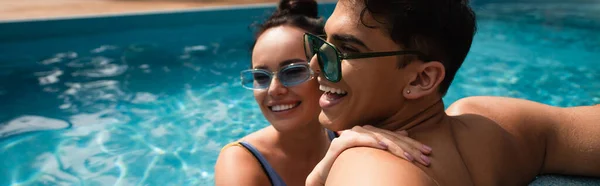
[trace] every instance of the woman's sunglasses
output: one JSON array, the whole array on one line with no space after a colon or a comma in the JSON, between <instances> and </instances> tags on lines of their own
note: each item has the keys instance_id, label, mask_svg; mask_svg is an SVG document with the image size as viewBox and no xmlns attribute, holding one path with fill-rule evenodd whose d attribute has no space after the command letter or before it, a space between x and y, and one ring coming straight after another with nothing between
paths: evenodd
<instances>
[{"instance_id":1,"label":"woman's sunglasses","mask_svg":"<svg viewBox=\"0 0 600 186\"><path fill-rule=\"evenodd\" d=\"M269 89L272 79L276 76L282 84L286 87L291 87L306 82L314 77L314 73L310 68L308 63L295 63L282 67L278 72L274 72L268 71L264 69L253 69L245 70L241 72L241 82L243 87L248 89L255 90L260 90Z\"/></svg>"},{"instance_id":2,"label":"woman's sunglasses","mask_svg":"<svg viewBox=\"0 0 600 186\"><path fill-rule=\"evenodd\" d=\"M341 61L347 59L355 59L368 58L389 56L400 55L416 55L423 59L424 54L418 51L403 51L383 52L361 53L341 53L333 44L329 43L322 38L318 36L308 33L304 33L304 48L307 59L309 61L316 55L321 72L323 73L326 79L332 82L339 82L341 79Z\"/></svg>"}]
</instances>

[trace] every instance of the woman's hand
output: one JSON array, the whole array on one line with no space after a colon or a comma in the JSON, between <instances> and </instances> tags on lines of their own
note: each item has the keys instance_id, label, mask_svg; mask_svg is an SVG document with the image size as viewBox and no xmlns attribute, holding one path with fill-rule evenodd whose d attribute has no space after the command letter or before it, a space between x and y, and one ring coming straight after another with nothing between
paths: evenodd
<instances>
[{"instance_id":1,"label":"woman's hand","mask_svg":"<svg viewBox=\"0 0 600 186\"><path fill-rule=\"evenodd\" d=\"M324 185L330 170L336 158L346 149L354 147L369 147L387 150L397 156L412 162L416 161L426 166L429 166L431 160L425 155L429 155L432 151L431 148L409 137L407 131L394 132L369 126L359 127L361 126L356 126L349 130L342 131L340 137L336 138L332 141L328 150L325 156L314 168L307 178L306 183L307 186L319 186Z\"/></svg>"},{"instance_id":2,"label":"woman's hand","mask_svg":"<svg viewBox=\"0 0 600 186\"><path fill-rule=\"evenodd\" d=\"M426 156L432 153L432 149L431 148L409 137L408 136L408 132L404 131L394 132L382 129L368 125L363 127L354 127L352 130L360 133L365 135L369 135L379 141L388 146L387 150L396 156L401 157L411 162L416 161L420 163L425 166L429 166L431 160Z\"/></svg>"}]
</instances>

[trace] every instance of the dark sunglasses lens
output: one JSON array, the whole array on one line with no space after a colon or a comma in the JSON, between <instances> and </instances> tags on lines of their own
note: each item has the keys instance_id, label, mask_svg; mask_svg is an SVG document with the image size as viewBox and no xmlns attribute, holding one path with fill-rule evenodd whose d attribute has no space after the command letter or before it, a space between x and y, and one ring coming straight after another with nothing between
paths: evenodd
<instances>
[{"instance_id":1,"label":"dark sunglasses lens","mask_svg":"<svg viewBox=\"0 0 600 186\"><path fill-rule=\"evenodd\" d=\"M248 71L244 71L241 73L242 79L242 86L246 88L253 89L263 89L269 87L271 80L271 76L267 72L255 70L246 70Z\"/></svg>"},{"instance_id":2,"label":"dark sunglasses lens","mask_svg":"<svg viewBox=\"0 0 600 186\"><path fill-rule=\"evenodd\" d=\"M339 79L339 65L337 53L335 49L330 45L326 43L325 43L319 47L319 57L321 69L327 79L331 81L337 82Z\"/></svg>"},{"instance_id":3,"label":"dark sunglasses lens","mask_svg":"<svg viewBox=\"0 0 600 186\"><path fill-rule=\"evenodd\" d=\"M318 51L321 46L326 43L326 41L319 37L314 35L311 35L307 34L306 36L305 34L305 52L307 56L309 63L310 61Z\"/></svg>"},{"instance_id":4,"label":"dark sunglasses lens","mask_svg":"<svg viewBox=\"0 0 600 186\"><path fill-rule=\"evenodd\" d=\"M287 87L294 86L305 82L311 78L311 72L308 66L306 65L296 65L294 66L290 66L284 69L282 69L278 76L281 82Z\"/></svg>"},{"instance_id":5,"label":"dark sunglasses lens","mask_svg":"<svg viewBox=\"0 0 600 186\"><path fill-rule=\"evenodd\" d=\"M318 62L322 72L323 72L325 77L330 81L336 82L340 80L340 71L339 67L340 65L338 59L337 52L334 47L325 42L324 40L314 35L306 34L305 37L305 52L309 61L313 58L315 54L318 54Z\"/></svg>"},{"instance_id":6,"label":"dark sunglasses lens","mask_svg":"<svg viewBox=\"0 0 600 186\"><path fill-rule=\"evenodd\" d=\"M306 56L308 61L310 61L314 55L316 53L313 50L314 47L313 43L315 38L313 38L314 36L306 34L305 36L304 34L304 46L305 54Z\"/></svg>"}]
</instances>

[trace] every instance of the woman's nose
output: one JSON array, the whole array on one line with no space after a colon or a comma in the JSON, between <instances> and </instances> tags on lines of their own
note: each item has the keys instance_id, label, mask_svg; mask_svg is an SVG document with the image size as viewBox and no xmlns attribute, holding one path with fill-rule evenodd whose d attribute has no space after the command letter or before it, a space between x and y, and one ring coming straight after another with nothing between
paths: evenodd
<instances>
[{"instance_id":1,"label":"woman's nose","mask_svg":"<svg viewBox=\"0 0 600 186\"><path fill-rule=\"evenodd\" d=\"M288 92L288 88L286 87L280 82L278 77L276 75L272 80L270 85L269 86L268 90L268 94L274 97L284 95Z\"/></svg>"}]
</instances>

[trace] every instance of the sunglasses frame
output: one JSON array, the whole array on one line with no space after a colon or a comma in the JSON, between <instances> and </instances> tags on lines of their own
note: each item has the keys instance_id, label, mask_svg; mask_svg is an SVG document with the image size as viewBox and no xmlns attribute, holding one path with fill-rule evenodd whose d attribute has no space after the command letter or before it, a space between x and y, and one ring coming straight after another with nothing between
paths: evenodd
<instances>
[{"instance_id":1,"label":"sunglasses frame","mask_svg":"<svg viewBox=\"0 0 600 186\"><path fill-rule=\"evenodd\" d=\"M310 67L308 62L303 62L299 63L294 63L286 65L278 70L279 71L271 71L264 69L250 69L244 70L240 72L241 83L244 88L251 90L265 90L269 88L274 78L277 78L283 86L288 87L292 87L301 84L310 80L314 78L315 77L315 73L314 72ZM288 84L282 81L281 80L278 75L279 74L283 71L298 66L302 66L307 69L308 69L310 73L308 78L302 81L295 84ZM246 72L255 72L257 71L264 72L265 74L269 76L270 79L268 85L270 85L263 88L259 88L249 87L244 86L244 81L243 74Z\"/></svg>"},{"instance_id":2,"label":"sunglasses frame","mask_svg":"<svg viewBox=\"0 0 600 186\"><path fill-rule=\"evenodd\" d=\"M390 56L399 55L416 55L422 59L426 59L426 55L421 52L417 51L408 51L410 50L402 51L376 52L362 53L343 53L339 51L336 46L330 43L325 40L326 36L322 35L318 36L310 33L305 33L303 37L304 41L304 45L305 55L307 56L307 60L310 62L314 55L318 55L317 58L320 68L327 80L334 82L338 82L342 79L341 74L341 61L349 59L358 59L369 58ZM319 47L312 46L310 49L310 53L315 53L310 57L308 51L306 51L308 43L314 39L319 40L331 47L335 52L337 59L335 66L337 69L337 77L331 77L324 69L323 62L319 56Z\"/></svg>"}]
</instances>

